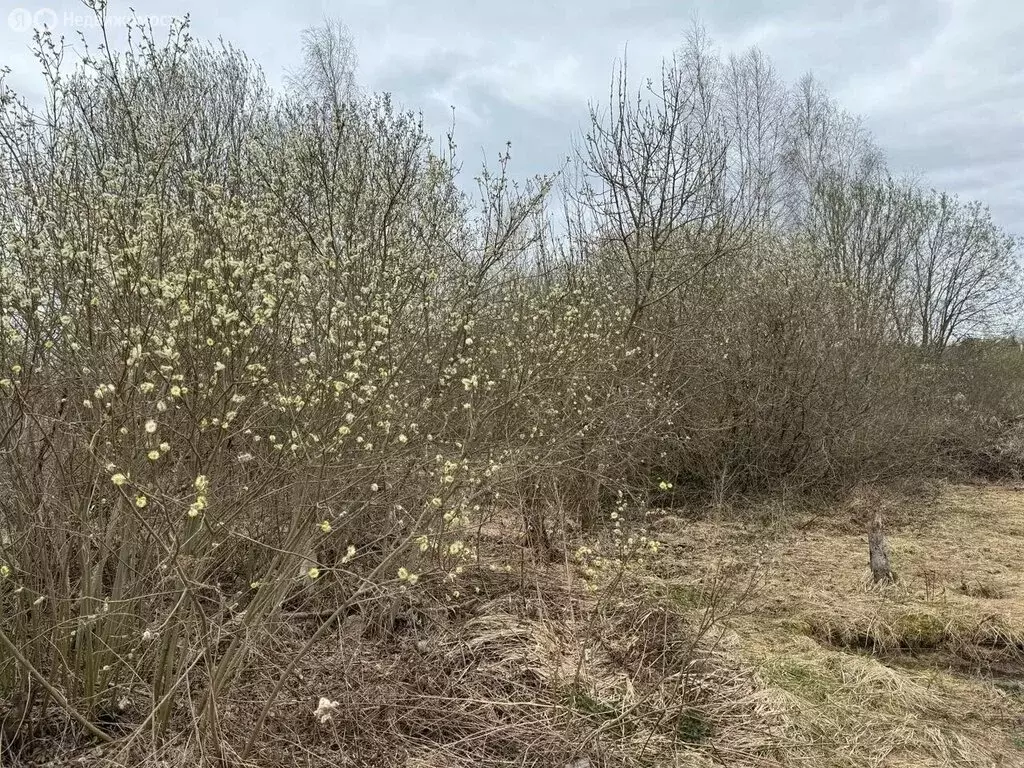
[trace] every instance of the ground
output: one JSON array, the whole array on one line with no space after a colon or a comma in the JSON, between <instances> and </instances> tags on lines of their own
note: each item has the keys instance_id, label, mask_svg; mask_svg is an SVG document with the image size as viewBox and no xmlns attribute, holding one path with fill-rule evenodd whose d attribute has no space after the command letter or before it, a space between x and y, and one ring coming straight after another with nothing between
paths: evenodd
<instances>
[{"instance_id":1,"label":"ground","mask_svg":"<svg viewBox=\"0 0 1024 768\"><path fill-rule=\"evenodd\" d=\"M1024 766L1024 493L1012 487L948 486L927 502L890 499L878 493L825 515L802 514L791 520L731 522L669 520L663 523L663 539L676 545L676 561L691 574L717 559L762 560L761 581L746 613L729 621L721 642L726 653L752 672L759 694L769 700L780 722L772 764L819 766ZM898 584L880 587L871 583L863 521L878 504L883 507ZM758 764L755 759L738 759L735 764Z\"/></svg>"},{"instance_id":2,"label":"ground","mask_svg":"<svg viewBox=\"0 0 1024 768\"><path fill-rule=\"evenodd\" d=\"M817 768L969 766L1024 766L1024 492L1008 486L945 486L930 493L900 494L862 491L844 503L756 501L742 508L678 510L650 517L650 533L663 544L658 554L632 560L627 570L595 568L577 544L609 552L613 535L571 542L558 562L534 561L516 545L512 531L483 531L480 566L468 568L455 583L426 577L382 611L379 601L333 626L302 660L268 713L266 729L244 756L239 753L285 664L323 622L316 610L284 617L254 644L252 662L220 714L221 765L388 766L438 768L522 765L567 768L654 766L803 766ZM79 749L49 765L213 765L211 749L185 727L155 755L149 747ZM871 583L865 522L881 511L898 582L881 586ZM313 713L320 696L338 703L329 720L321 723Z\"/></svg>"}]
</instances>

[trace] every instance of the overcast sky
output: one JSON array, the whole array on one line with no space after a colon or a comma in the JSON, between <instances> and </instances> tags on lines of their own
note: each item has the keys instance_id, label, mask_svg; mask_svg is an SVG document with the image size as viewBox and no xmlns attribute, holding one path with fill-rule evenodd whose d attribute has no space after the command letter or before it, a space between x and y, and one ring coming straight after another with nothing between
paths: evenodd
<instances>
[{"instance_id":1,"label":"overcast sky","mask_svg":"<svg viewBox=\"0 0 1024 768\"><path fill-rule=\"evenodd\" d=\"M130 4L140 14L161 17L191 15L196 36L231 40L263 66L272 85L298 63L300 31L329 17L341 19L352 32L359 58L358 82L370 89L391 91L402 105L422 111L432 132L441 137L455 108L457 143L468 168L486 154L492 159L508 140L512 141L514 170L524 175L555 170L569 151L571 135L580 129L588 100L605 96L614 63L628 45L629 68L637 74L656 74L659 60L678 45L696 17L724 52L760 46L789 82L812 70L844 107L865 117L897 174L918 174L926 184L988 202L1000 224L1024 236L1024 3L1017 0L819 0L815 3L759 0L638 0L616 3L605 0L521 0L515 4L465 0L432 3L421 0L290 0L281 3L268 0L138 0ZM0 11L0 65L12 68L11 84L27 95L40 91L37 69L29 54L30 33L20 29L26 14ZM74 0L13 0L12 6L51 22L70 39L86 11ZM111 0L110 15L125 14L130 3Z\"/></svg>"}]
</instances>

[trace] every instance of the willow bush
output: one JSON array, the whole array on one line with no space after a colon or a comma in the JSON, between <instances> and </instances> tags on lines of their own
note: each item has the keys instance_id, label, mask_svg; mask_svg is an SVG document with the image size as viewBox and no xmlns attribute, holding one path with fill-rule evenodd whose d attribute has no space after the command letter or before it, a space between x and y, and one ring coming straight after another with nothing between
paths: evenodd
<instances>
[{"instance_id":1,"label":"willow bush","mask_svg":"<svg viewBox=\"0 0 1024 768\"><path fill-rule=\"evenodd\" d=\"M299 88L275 95L241 51L199 43L180 25L162 42L138 25L124 50L92 49L67 73L61 46L45 32L36 37L49 95L41 115L5 86L0 101L0 622L0 690L14 699L18 723L54 705L105 740L96 724L104 714L138 708L132 739L160 740L193 727L217 751L221 708L275 615L310 604L331 606L326 623L356 609L385 629L396 605L424 583L455 583L477 556L473 533L496 515L520 520L525 543L555 558L580 531L608 522L626 547L650 542L622 534L622 521L688 495L727 497L781 486L836 491L864 479L940 468L950 441L976 445L978 414L1007 399L990 393L958 394L961 359L915 337L922 293L912 262L941 274L956 248L920 250L957 221L944 198L942 228L928 217L938 210L880 176L876 156L855 125L807 83L787 92L758 54L722 63L699 34L667 65L661 85L635 98L623 71L609 111L595 109L565 196L568 221L552 227L551 177L514 183L507 154L479 176L477 203L462 191L453 142L437 151L421 120L380 94L360 94L332 37L305 38L309 66ZM281 682L300 662L309 645L282 662ZM277 686L244 748L250 749L281 685Z\"/></svg>"}]
</instances>

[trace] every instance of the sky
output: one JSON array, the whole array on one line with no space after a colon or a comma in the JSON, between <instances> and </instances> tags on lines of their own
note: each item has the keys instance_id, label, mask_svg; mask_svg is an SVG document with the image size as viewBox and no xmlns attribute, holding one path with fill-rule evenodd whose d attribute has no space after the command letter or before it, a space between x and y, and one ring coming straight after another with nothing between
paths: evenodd
<instances>
[{"instance_id":1,"label":"sky","mask_svg":"<svg viewBox=\"0 0 1024 768\"><path fill-rule=\"evenodd\" d=\"M1024 44L1024 3L1016 0L821 0L811 3L788 0L634 0L628 3L605 0L521 0L515 4L465 0L431 3L421 0L290 0L276 3L269 0L136 0L129 5L158 26L189 13L196 37L231 41L262 66L272 86L299 63L301 30L329 18L341 20L350 30L359 56L358 82L367 89L391 92L399 104L423 113L428 129L440 140L454 121L460 156L468 170L495 159L508 140L512 143L512 171L521 177L559 169L586 119L588 101L606 98L614 65L626 54L632 73L656 76L660 61L678 47L697 19L724 54L759 46L788 83L811 71L846 109L863 117L898 175L912 175L926 185L985 202L1003 227L1024 237ZM47 22L71 41L80 32L93 37L84 6L75 0L9 0L12 11L0 11L0 66L12 69L8 81L24 96L38 99L42 84L29 50L31 34L25 23ZM111 0L109 14L114 28L130 3Z\"/></svg>"}]
</instances>

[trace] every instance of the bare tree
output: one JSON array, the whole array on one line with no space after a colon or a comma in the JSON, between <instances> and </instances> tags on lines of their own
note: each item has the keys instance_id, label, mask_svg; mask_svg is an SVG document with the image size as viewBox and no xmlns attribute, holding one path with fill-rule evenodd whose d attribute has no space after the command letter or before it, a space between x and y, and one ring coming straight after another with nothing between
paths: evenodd
<instances>
[{"instance_id":1,"label":"bare tree","mask_svg":"<svg viewBox=\"0 0 1024 768\"><path fill-rule=\"evenodd\" d=\"M731 56L725 66L722 79L723 101L722 108L729 134L729 182L738 192L737 199L742 211L742 218L754 229L766 231L778 223L783 183L782 163L785 137L785 115L786 91L771 63L758 49L751 49L744 54Z\"/></svg>"},{"instance_id":2,"label":"bare tree","mask_svg":"<svg viewBox=\"0 0 1024 768\"><path fill-rule=\"evenodd\" d=\"M302 100L321 104L328 116L337 117L343 104L357 96L355 74L358 64L356 50L349 31L343 23L336 19L331 19L318 26L308 28L303 31L301 45L303 59L300 68L288 76L286 83L291 92Z\"/></svg>"},{"instance_id":3,"label":"bare tree","mask_svg":"<svg viewBox=\"0 0 1024 768\"><path fill-rule=\"evenodd\" d=\"M924 346L941 350L958 337L987 328L1000 319L1011 306L1015 291L1016 241L995 225L988 210L978 202L964 203L945 193L933 193L926 206L926 226L917 242L913 255L912 289L917 339Z\"/></svg>"},{"instance_id":4,"label":"bare tree","mask_svg":"<svg viewBox=\"0 0 1024 768\"><path fill-rule=\"evenodd\" d=\"M884 177L884 162L881 154L860 120L841 110L819 82L810 74L800 80L790 95L786 118L787 126L783 162L788 182L786 189L787 211L790 223L798 225L806 219L812 207L816 188L827 179L839 179L848 183L878 180L880 174Z\"/></svg>"},{"instance_id":5,"label":"bare tree","mask_svg":"<svg viewBox=\"0 0 1024 768\"><path fill-rule=\"evenodd\" d=\"M813 188L806 225L810 244L820 260L823 277L840 284L851 302L849 320L858 332L900 336L905 326L905 286L908 264L921 227L920 204L915 189L890 178L878 182L845 180L837 172L826 172Z\"/></svg>"},{"instance_id":6,"label":"bare tree","mask_svg":"<svg viewBox=\"0 0 1024 768\"><path fill-rule=\"evenodd\" d=\"M721 247L699 254L695 265L686 251L719 233L727 207L725 180L728 147L725 127L716 108L715 80L718 66L700 29L692 33L688 45L664 64L660 79L634 94L623 62L614 78L606 111L592 105L589 128L576 154L587 181L582 194L595 225L598 239L606 244L623 271L631 306L628 328L636 328L646 310L683 286L696 272L720 256Z\"/></svg>"}]
</instances>

